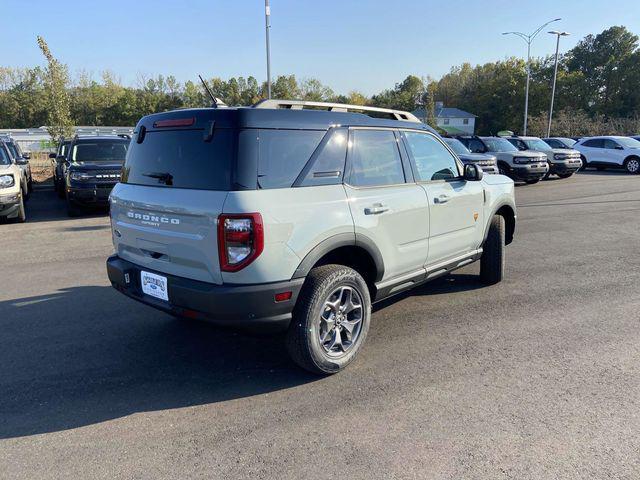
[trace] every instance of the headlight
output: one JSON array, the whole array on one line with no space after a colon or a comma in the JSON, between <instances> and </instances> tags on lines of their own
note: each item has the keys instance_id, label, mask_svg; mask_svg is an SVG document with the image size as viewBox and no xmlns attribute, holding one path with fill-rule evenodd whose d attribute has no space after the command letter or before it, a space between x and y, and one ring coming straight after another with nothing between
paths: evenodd
<instances>
[{"instance_id":1,"label":"headlight","mask_svg":"<svg viewBox=\"0 0 640 480\"><path fill-rule=\"evenodd\" d=\"M7 188L11 187L15 185L15 181L13 176L11 175L1 175L0 178L0 188Z\"/></svg>"},{"instance_id":2,"label":"headlight","mask_svg":"<svg viewBox=\"0 0 640 480\"><path fill-rule=\"evenodd\" d=\"M559 160L564 160L570 157L569 156L569 155L562 153L557 153L555 154L554 155L554 159Z\"/></svg>"},{"instance_id":3,"label":"headlight","mask_svg":"<svg viewBox=\"0 0 640 480\"><path fill-rule=\"evenodd\" d=\"M71 172L70 175L70 179L74 181L85 181L89 180L93 177L92 176L86 173L82 172Z\"/></svg>"}]
</instances>

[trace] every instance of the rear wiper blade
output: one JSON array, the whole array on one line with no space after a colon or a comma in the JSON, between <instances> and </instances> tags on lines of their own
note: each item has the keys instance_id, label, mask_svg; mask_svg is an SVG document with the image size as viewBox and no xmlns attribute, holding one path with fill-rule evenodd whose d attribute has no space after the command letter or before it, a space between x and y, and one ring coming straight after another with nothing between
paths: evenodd
<instances>
[{"instance_id":1,"label":"rear wiper blade","mask_svg":"<svg viewBox=\"0 0 640 480\"><path fill-rule=\"evenodd\" d=\"M158 179L159 183L163 183L166 185L171 186L173 183L173 177L170 173L166 172L151 172L149 173L144 173L141 175L148 177Z\"/></svg>"}]
</instances>

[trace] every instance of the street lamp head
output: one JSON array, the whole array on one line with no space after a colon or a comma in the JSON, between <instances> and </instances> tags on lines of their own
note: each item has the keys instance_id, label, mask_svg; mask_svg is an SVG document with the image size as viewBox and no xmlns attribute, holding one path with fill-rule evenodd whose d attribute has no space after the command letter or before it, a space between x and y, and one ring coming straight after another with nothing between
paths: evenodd
<instances>
[{"instance_id":1,"label":"street lamp head","mask_svg":"<svg viewBox=\"0 0 640 480\"><path fill-rule=\"evenodd\" d=\"M549 31L548 33L553 35L564 36L568 36L571 34L568 32L562 31L564 32L556 31Z\"/></svg>"}]
</instances>

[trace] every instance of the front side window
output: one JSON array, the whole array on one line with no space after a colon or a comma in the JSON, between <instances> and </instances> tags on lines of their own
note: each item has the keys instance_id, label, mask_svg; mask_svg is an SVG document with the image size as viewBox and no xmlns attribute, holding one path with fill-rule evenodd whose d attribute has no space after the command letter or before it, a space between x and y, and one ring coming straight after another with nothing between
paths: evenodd
<instances>
[{"instance_id":1,"label":"front side window","mask_svg":"<svg viewBox=\"0 0 640 480\"><path fill-rule=\"evenodd\" d=\"M446 180L459 177L458 165L453 155L448 151L444 145L433 136L428 134L406 131L404 134L417 171L417 176L419 181L425 181Z\"/></svg>"},{"instance_id":2,"label":"front side window","mask_svg":"<svg viewBox=\"0 0 640 480\"><path fill-rule=\"evenodd\" d=\"M349 183L354 186L378 186L400 184L406 182L397 143L394 133L390 130L353 129L350 133L349 157L350 167Z\"/></svg>"},{"instance_id":3,"label":"front side window","mask_svg":"<svg viewBox=\"0 0 640 480\"><path fill-rule=\"evenodd\" d=\"M615 149L620 146L618 143L610 139L605 139L604 142L604 148L609 149Z\"/></svg>"}]
</instances>

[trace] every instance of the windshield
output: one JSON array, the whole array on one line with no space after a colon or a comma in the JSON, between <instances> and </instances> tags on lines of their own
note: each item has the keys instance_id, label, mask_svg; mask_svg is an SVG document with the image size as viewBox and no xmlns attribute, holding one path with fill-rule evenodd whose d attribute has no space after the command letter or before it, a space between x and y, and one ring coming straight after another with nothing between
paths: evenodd
<instances>
[{"instance_id":1,"label":"windshield","mask_svg":"<svg viewBox=\"0 0 640 480\"><path fill-rule=\"evenodd\" d=\"M540 139L525 139L527 140L523 140L529 149L539 151L547 151L551 150L551 147L546 143Z\"/></svg>"},{"instance_id":2,"label":"windshield","mask_svg":"<svg viewBox=\"0 0 640 480\"><path fill-rule=\"evenodd\" d=\"M97 140L95 141L85 142L79 143L74 145L71 154L71 162L124 162L129 142L121 140Z\"/></svg>"},{"instance_id":3,"label":"windshield","mask_svg":"<svg viewBox=\"0 0 640 480\"><path fill-rule=\"evenodd\" d=\"M573 146L576 142L575 140L568 138L558 138L555 140L557 140L565 145L569 148L573 147Z\"/></svg>"},{"instance_id":4,"label":"windshield","mask_svg":"<svg viewBox=\"0 0 640 480\"><path fill-rule=\"evenodd\" d=\"M451 149L457 154L461 155L470 154L470 150L465 147L459 140L450 138L444 138L444 140Z\"/></svg>"},{"instance_id":5,"label":"windshield","mask_svg":"<svg viewBox=\"0 0 640 480\"><path fill-rule=\"evenodd\" d=\"M622 137L618 137L620 138L616 138L616 141L623 146L627 148L640 148L640 143L639 141L632 138Z\"/></svg>"},{"instance_id":6,"label":"windshield","mask_svg":"<svg viewBox=\"0 0 640 480\"><path fill-rule=\"evenodd\" d=\"M488 151L495 152L518 152L518 149L507 140L503 138L482 138L487 147Z\"/></svg>"},{"instance_id":7,"label":"windshield","mask_svg":"<svg viewBox=\"0 0 640 480\"><path fill-rule=\"evenodd\" d=\"M6 143L7 147L11 153L12 156L17 160L21 156L13 143Z\"/></svg>"},{"instance_id":8,"label":"windshield","mask_svg":"<svg viewBox=\"0 0 640 480\"><path fill-rule=\"evenodd\" d=\"M2 142L0 142L0 165L9 165L11 164L11 160L8 153L6 149L2 147Z\"/></svg>"}]
</instances>

